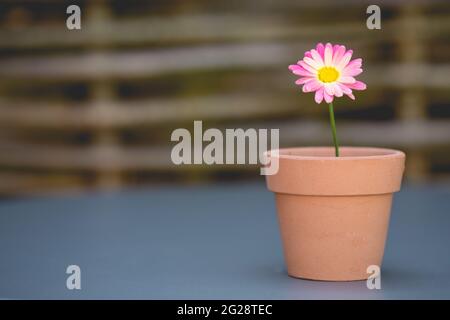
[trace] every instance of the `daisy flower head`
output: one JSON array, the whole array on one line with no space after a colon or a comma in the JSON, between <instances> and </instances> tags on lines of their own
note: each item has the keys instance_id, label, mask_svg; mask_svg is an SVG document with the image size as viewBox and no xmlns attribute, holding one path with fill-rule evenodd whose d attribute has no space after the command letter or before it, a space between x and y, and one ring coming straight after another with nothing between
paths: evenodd
<instances>
[{"instance_id":1,"label":"daisy flower head","mask_svg":"<svg viewBox=\"0 0 450 320\"><path fill-rule=\"evenodd\" d=\"M315 49L305 52L303 59L294 65L290 65L289 68L294 74L301 77L295 83L302 87L302 92L315 92L315 102L319 104L323 101L327 103L332 103L335 97L342 97L344 94L354 100L353 90L366 90L366 84L355 79L356 76L362 73L362 58L351 60L353 52L352 50L348 50L343 45L327 43L326 46L319 42Z\"/></svg>"}]
</instances>

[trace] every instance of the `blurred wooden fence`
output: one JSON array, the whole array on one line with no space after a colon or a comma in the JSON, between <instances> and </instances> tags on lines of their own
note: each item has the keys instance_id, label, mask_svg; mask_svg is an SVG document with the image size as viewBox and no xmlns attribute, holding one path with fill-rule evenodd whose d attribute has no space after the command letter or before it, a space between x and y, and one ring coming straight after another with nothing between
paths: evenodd
<instances>
[{"instance_id":1,"label":"blurred wooden fence","mask_svg":"<svg viewBox=\"0 0 450 320\"><path fill-rule=\"evenodd\" d=\"M382 30L367 30L365 23L367 2L325 0L310 2L245 0L237 2L215 1L210 6L200 1L133 1L127 2L99 0L79 2L82 9L82 31L68 31L65 27L65 7L72 2L43 1L1 3L0 63L0 194L13 194L72 188L100 187L107 188L133 184L257 176L256 168L247 166L231 167L177 167L170 163L170 132L179 127L191 128L193 120L204 120L205 125L222 128L251 127L280 128L282 146L301 145L330 145L330 136L325 109L314 104L312 96L300 94L286 68L318 41L344 43L365 59L365 72L362 76L370 89L357 95L357 102L341 99L336 104L340 140L346 145L369 145L401 148L408 152L408 179L419 180L448 177L450 170L450 43L450 4L443 1L392 1L382 7Z\"/></svg>"}]
</instances>

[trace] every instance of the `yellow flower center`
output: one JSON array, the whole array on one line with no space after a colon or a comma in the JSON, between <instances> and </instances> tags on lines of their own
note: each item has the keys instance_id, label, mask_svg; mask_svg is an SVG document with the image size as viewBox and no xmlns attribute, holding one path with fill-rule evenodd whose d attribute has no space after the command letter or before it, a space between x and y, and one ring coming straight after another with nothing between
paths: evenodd
<instances>
[{"instance_id":1,"label":"yellow flower center","mask_svg":"<svg viewBox=\"0 0 450 320\"><path fill-rule=\"evenodd\" d=\"M322 67L318 72L318 76L319 80L325 83L328 83L333 82L337 80L339 76L339 72L333 67Z\"/></svg>"}]
</instances>

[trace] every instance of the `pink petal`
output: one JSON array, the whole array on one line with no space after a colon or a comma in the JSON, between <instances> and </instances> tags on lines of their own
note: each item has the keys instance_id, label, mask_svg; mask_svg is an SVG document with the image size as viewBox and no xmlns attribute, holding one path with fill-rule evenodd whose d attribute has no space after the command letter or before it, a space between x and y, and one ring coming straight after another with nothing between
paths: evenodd
<instances>
[{"instance_id":1,"label":"pink petal","mask_svg":"<svg viewBox=\"0 0 450 320\"><path fill-rule=\"evenodd\" d=\"M321 88L315 92L315 102L319 104L323 101L324 95L324 90L325 89Z\"/></svg>"},{"instance_id":2,"label":"pink petal","mask_svg":"<svg viewBox=\"0 0 450 320\"><path fill-rule=\"evenodd\" d=\"M317 70L303 61L300 61L297 63L307 71L313 74L314 74L318 71Z\"/></svg>"},{"instance_id":3,"label":"pink petal","mask_svg":"<svg viewBox=\"0 0 450 320\"><path fill-rule=\"evenodd\" d=\"M356 81L356 82L347 85L350 89L359 90L365 90L367 88L366 84L360 81Z\"/></svg>"},{"instance_id":4,"label":"pink petal","mask_svg":"<svg viewBox=\"0 0 450 320\"><path fill-rule=\"evenodd\" d=\"M328 94L325 90L324 92L324 98L327 103L331 103L333 100L333 96Z\"/></svg>"},{"instance_id":5,"label":"pink petal","mask_svg":"<svg viewBox=\"0 0 450 320\"><path fill-rule=\"evenodd\" d=\"M310 51L306 51L304 55L304 57L312 58L310 57L312 57Z\"/></svg>"},{"instance_id":6,"label":"pink petal","mask_svg":"<svg viewBox=\"0 0 450 320\"><path fill-rule=\"evenodd\" d=\"M352 67L356 67L360 68L362 65L362 59L360 58L352 60L351 60L346 67L347 68L348 66L348 68Z\"/></svg>"},{"instance_id":7,"label":"pink petal","mask_svg":"<svg viewBox=\"0 0 450 320\"><path fill-rule=\"evenodd\" d=\"M304 62L305 62L312 67L317 70L319 70L322 66L315 60L311 58L307 57L304 58Z\"/></svg>"},{"instance_id":8,"label":"pink petal","mask_svg":"<svg viewBox=\"0 0 450 320\"><path fill-rule=\"evenodd\" d=\"M293 74L301 76L310 77L314 77L315 75L309 72L300 66L298 65L290 65L289 68L293 73Z\"/></svg>"},{"instance_id":9,"label":"pink petal","mask_svg":"<svg viewBox=\"0 0 450 320\"><path fill-rule=\"evenodd\" d=\"M333 46L333 57L338 49L339 49L340 45L337 44Z\"/></svg>"},{"instance_id":10,"label":"pink petal","mask_svg":"<svg viewBox=\"0 0 450 320\"><path fill-rule=\"evenodd\" d=\"M322 68L324 65L324 64L323 60L321 56L316 50L312 49L311 52L312 57Z\"/></svg>"},{"instance_id":11,"label":"pink petal","mask_svg":"<svg viewBox=\"0 0 450 320\"><path fill-rule=\"evenodd\" d=\"M341 97L343 96L343 92L339 85L336 83L335 83L331 86L333 86L334 94L337 97Z\"/></svg>"},{"instance_id":12,"label":"pink petal","mask_svg":"<svg viewBox=\"0 0 450 320\"><path fill-rule=\"evenodd\" d=\"M335 95L334 94L334 90L333 85L329 84L325 84L324 86L325 90L325 94L326 93L331 96Z\"/></svg>"},{"instance_id":13,"label":"pink petal","mask_svg":"<svg viewBox=\"0 0 450 320\"><path fill-rule=\"evenodd\" d=\"M318 43L316 47L316 49L318 53L321 57L323 60L325 47L322 43Z\"/></svg>"},{"instance_id":14,"label":"pink petal","mask_svg":"<svg viewBox=\"0 0 450 320\"><path fill-rule=\"evenodd\" d=\"M352 93L352 91L347 85L337 82L339 83L336 83L345 95L346 93L347 95Z\"/></svg>"},{"instance_id":15,"label":"pink petal","mask_svg":"<svg viewBox=\"0 0 450 320\"><path fill-rule=\"evenodd\" d=\"M310 92L318 90L318 89L323 87L323 84L316 79L315 78L310 81L309 81L303 86L307 87L308 92Z\"/></svg>"},{"instance_id":16,"label":"pink petal","mask_svg":"<svg viewBox=\"0 0 450 320\"><path fill-rule=\"evenodd\" d=\"M362 73L364 71L360 68L356 67L350 67L350 69L347 65L342 72L342 75L345 76L349 76L354 77Z\"/></svg>"},{"instance_id":17,"label":"pink petal","mask_svg":"<svg viewBox=\"0 0 450 320\"><path fill-rule=\"evenodd\" d=\"M339 61L338 60L336 65L335 65L338 70L343 70L343 69L349 62L352 56L353 52L352 50L348 50L344 55Z\"/></svg>"},{"instance_id":18,"label":"pink petal","mask_svg":"<svg viewBox=\"0 0 450 320\"><path fill-rule=\"evenodd\" d=\"M293 74L298 76L301 77L312 77L312 76L309 72L305 71L302 67L302 69L297 69L291 72L293 73Z\"/></svg>"},{"instance_id":19,"label":"pink petal","mask_svg":"<svg viewBox=\"0 0 450 320\"><path fill-rule=\"evenodd\" d=\"M327 43L325 47L324 56L324 62L326 66L330 66L332 62L333 52L333 48L331 44L329 43Z\"/></svg>"},{"instance_id":20,"label":"pink petal","mask_svg":"<svg viewBox=\"0 0 450 320\"><path fill-rule=\"evenodd\" d=\"M350 94L346 94L350 99L355 100L355 96L351 93Z\"/></svg>"},{"instance_id":21,"label":"pink petal","mask_svg":"<svg viewBox=\"0 0 450 320\"><path fill-rule=\"evenodd\" d=\"M342 58L346 51L346 50L345 46L339 46L337 50L334 51L332 64L335 66Z\"/></svg>"},{"instance_id":22,"label":"pink petal","mask_svg":"<svg viewBox=\"0 0 450 320\"><path fill-rule=\"evenodd\" d=\"M361 73L362 71L362 67L361 69L362 63L362 59L360 58L352 60L343 68L342 72L343 75L351 76L355 76Z\"/></svg>"},{"instance_id":23,"label":"pink petal","mask_svg":"<svg viewBox=\"0 0 450 320\"><path fill-rule=\"evenodd\" d=\"M293 74L300 76L308 77L312 77L315 76L311 73L307 71L302 68L302 69L295 70L294 69Z\"/></svg>"},{"instance_id":24,"label":"pink petal","mask_svg":"<svg viewBox=\"0 0 450 320\"><path fill-rule=\"evenodd\" d=\"M309 81L314 80L314 78L310 77L302 77L295 81L295 84L300 85L302 85Z\"/></svg>"},{"instance_id":25,"label":"pink petal","mask_svg":"<svg viewBox=\"0 0 450 320\"><path fill-rule=\"evenodd\" d=\"M354 78L351 76L341 76L338 81L341 83L348 84L354 83L356 82L355 78Z\"/></svg>"},{"instance_id":26,"label":"pink petal","mask_svg":"<svg viewBox=\"0 0 450 320\"><path fill-rule=\"evenodd\" d=\"M343 84L339 83L338 82L338 86L342 89L343 93L353 100L355 100L355 98L353 94L352 95L352 90L347 86Z\"/></svg>"}]
</instances>

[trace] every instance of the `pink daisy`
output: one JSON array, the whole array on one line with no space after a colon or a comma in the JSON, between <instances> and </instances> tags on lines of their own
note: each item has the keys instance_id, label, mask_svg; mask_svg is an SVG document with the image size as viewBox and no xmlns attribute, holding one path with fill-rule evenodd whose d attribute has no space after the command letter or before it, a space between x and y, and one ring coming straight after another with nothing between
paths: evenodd
<instances>
[{"instance_id":1,"label":"pink daisy","mask_svg":"<svg viewBox=\"0 0 450 320\"><path fill-rule=\"evenodd\" d=\"M345 46L336 44L337 45L318 43L315 49L305 52L303 59L294 65L290 65L289 68L294 74L301 77L295 83L302 86L303 92L315 92L315 101L319 104L324 100L328 103L332 103L335 97L342 97L344 94L354 100L353 90L366 90L366 84L360 81L357 81L354 77L362 73L362 58L351 60L353 50L346 50Z\"/></svg>"}]
</instances>

